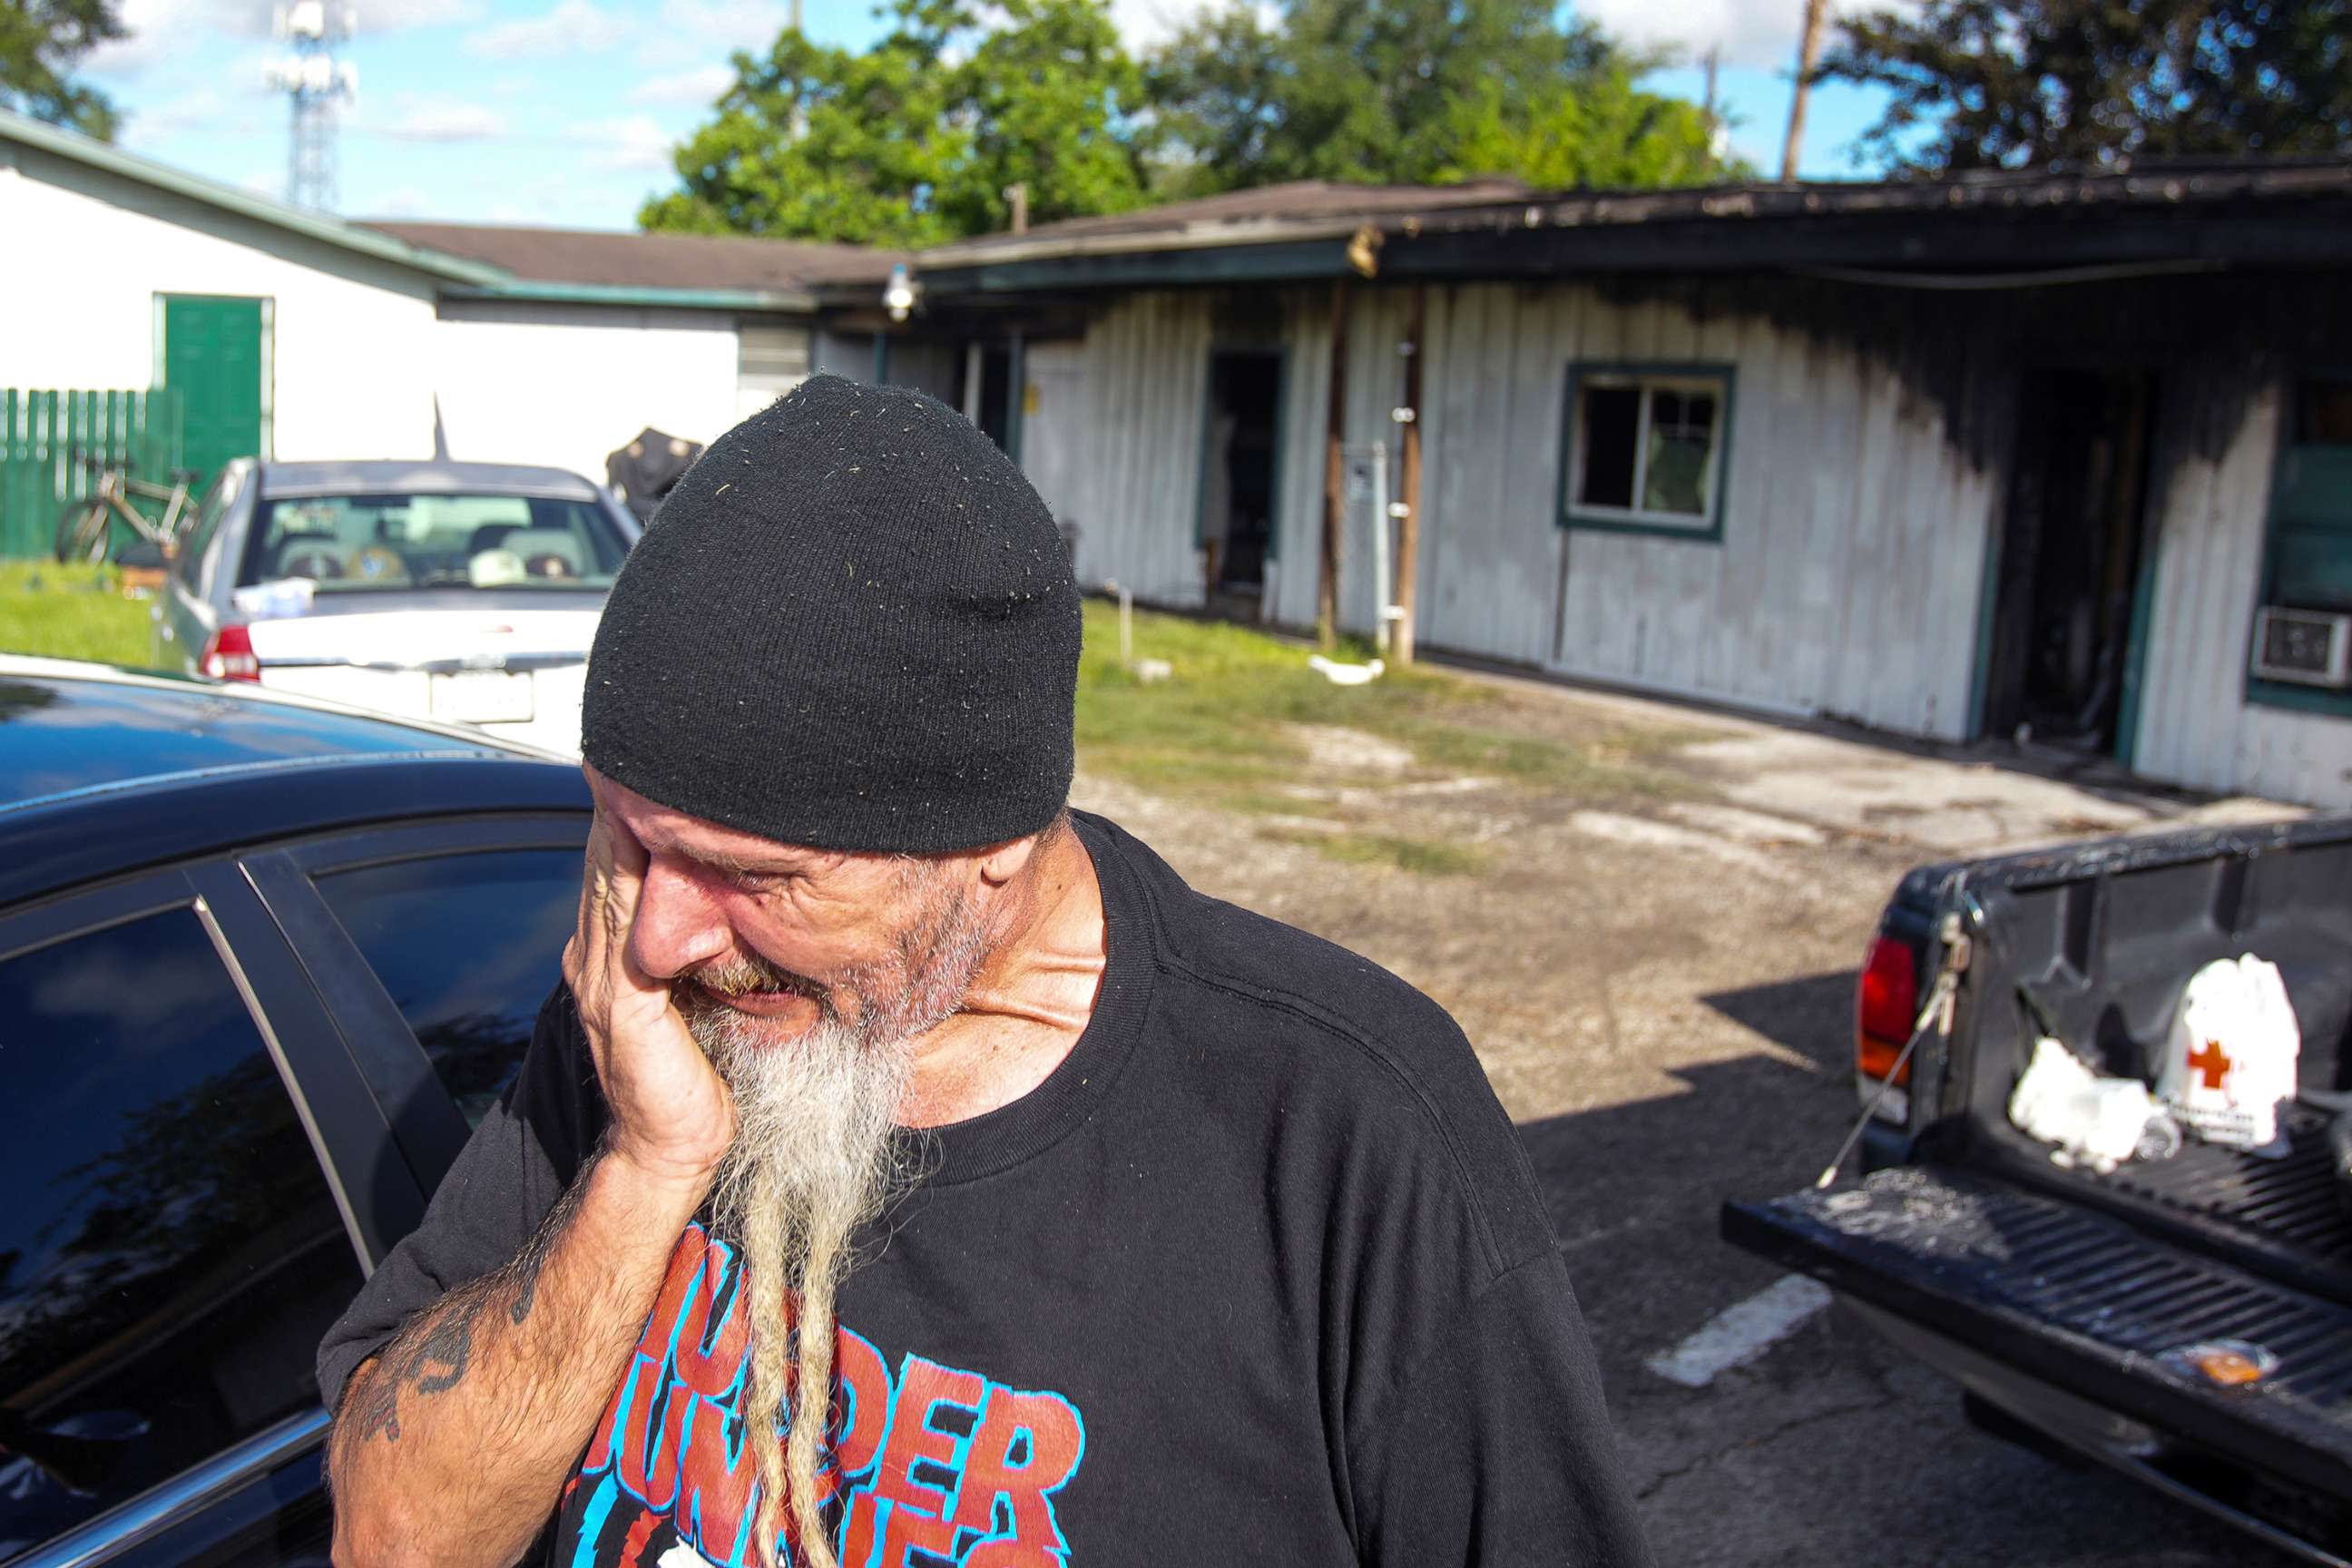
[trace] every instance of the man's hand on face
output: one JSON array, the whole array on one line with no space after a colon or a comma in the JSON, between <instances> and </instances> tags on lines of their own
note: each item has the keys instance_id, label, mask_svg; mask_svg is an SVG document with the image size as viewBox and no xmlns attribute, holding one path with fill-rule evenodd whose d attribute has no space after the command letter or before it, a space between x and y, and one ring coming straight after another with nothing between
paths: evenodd
<instances>
[{"instance_id":1,"label":"man's hand on face","mask_svg":"<svg viewBox=\"0 0 2352 1568\"><path fill-rule=\"evenodd\" d=\"M565 950L562 971L575 1000L612 1116L607 1142L609 1155L664 1182L707 1182L736 1134L737 1120L731 1098L674 1005L670 983L649 976L632 960L630 936L648 865L647 851L607 805L600 795L585 859L578 927Z\"/></svg>"}]
</instances>

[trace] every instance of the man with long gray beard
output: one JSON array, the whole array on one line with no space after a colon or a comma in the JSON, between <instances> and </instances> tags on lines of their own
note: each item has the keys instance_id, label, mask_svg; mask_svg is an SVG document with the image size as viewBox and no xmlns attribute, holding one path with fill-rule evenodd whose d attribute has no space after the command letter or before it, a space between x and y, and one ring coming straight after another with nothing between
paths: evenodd
<instances>
[{"instance_id":1,"label":"man with long gray beard","mask_svg":"<svg viewBox=\"0 0 2352 1568\"><path fill-rule=\"evenodd\" d=\"M1577 1310L1530 1169L1465 1040L1427 998L1347 952L1197 894L1132 837L1068 806L1080 605L1053 521L1018 470L959 415L922 395L818 377L718 441L677 486L616 581L591 658L583 745L596 805L576 931L518 1079L480 1125L416 1232L394 1251L320 1348L340 1564L546 1563L568 1568L802 1563L828 1568L1058 1568L1158 1563L1646 1564Z\"/></svg>"}]
</instances>

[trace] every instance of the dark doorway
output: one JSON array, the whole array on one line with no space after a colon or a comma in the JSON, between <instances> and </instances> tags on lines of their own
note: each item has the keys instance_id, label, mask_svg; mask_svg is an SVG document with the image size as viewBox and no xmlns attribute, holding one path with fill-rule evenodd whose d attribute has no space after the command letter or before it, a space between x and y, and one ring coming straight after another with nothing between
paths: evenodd
<instances>
[{"instance_id":1,"label":"dark doorway","mask_svg":"<svg viewBox=\"0 0 2352 1568\"><path fill-rule=\"evenodd\" d=\"M1012 374L1012 356L1008 347L1000 343L982 347L975 423L1002 449L1010 450Z\"/></svg>"},{"instance_id":2,"label":"dark doorway","mask_svg":"<svg viewBox=\"0 0 2352 1568\"><path fill-rule=\"evenodd\" d=\"M2049 368L2028 372L2021 389L2014 481L2003 536L1985 709L1985 732L2099 754L2115 753L2132 625L2147 485L2152 384L2140 374Z\"/></svg>"},{"instance_id":3,"label":"dark doorway","mask_svg":"<svg viewBox=\"0 0 2352 1568\"><path fill-rule=\"evenodd\" d=\"M1222 350L1211 353L1202 479L1201 534L1206 556L1207 582L1211 590L1261 590L1275 536L1283 362L1280 351Z\"/></svg>"}]
</instances>

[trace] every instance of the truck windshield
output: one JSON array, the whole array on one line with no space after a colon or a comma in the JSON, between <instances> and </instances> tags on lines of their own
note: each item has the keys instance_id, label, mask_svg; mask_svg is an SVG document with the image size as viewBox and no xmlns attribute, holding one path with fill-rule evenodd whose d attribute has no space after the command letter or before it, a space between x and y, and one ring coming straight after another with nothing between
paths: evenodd
<instances>
[{"instance_id":1,"label":"truck windshield","mask_svg":"<svg viewBox=\"0 0 2352 1568\"><path fill-rule=\"evenodd\" d=\"M496 494L383 493L280 498L262 501L237 579L241 586L306 578L320 594L421 588L572 589L609 587L627 548L618 529L593 500Z\"/></svg>"}]
</instances>

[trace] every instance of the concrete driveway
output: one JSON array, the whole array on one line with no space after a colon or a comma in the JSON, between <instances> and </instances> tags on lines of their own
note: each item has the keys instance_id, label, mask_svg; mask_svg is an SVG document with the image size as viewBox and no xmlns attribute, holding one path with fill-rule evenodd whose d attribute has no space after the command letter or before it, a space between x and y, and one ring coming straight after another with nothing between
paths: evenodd
<instances>
[{"instance_id":1,"label":"concrete driveway","mask_svg":"<svg viewBox=\"0 0 2352 1568\"><path fill-rule=\"evenodd\" d=\"M2095 1564L2110 1567L2286 1561L2105 1471L2069 1471L1964 1425L1957 1389L1890 1349L1817 1293L1717 1239L1719 1203L1798 1188L1822 1168L1856 1115L1850 1065L1853 976L1886 893L1911 863L2168 823L2283 815L2260 802L2200 802L1874 745L1851 738L1516 681L1480 721L1560 741L1643 731L1665 737L1666 776L1601 800L1536 781L1434 774L1340 736L1318 738L1324 766L1297 794L1300 812L1321 824L1475 847L1475 868L1441 876L1331 860L1271 818L1208 811L1082 776L1079 802L1124 821L1206 890L1313 930L1383 963L1438 998L1463 1022L1534 1157L1598 1347L1629 1468L1663 1564Z\"/></svg>"}]
</instances>

